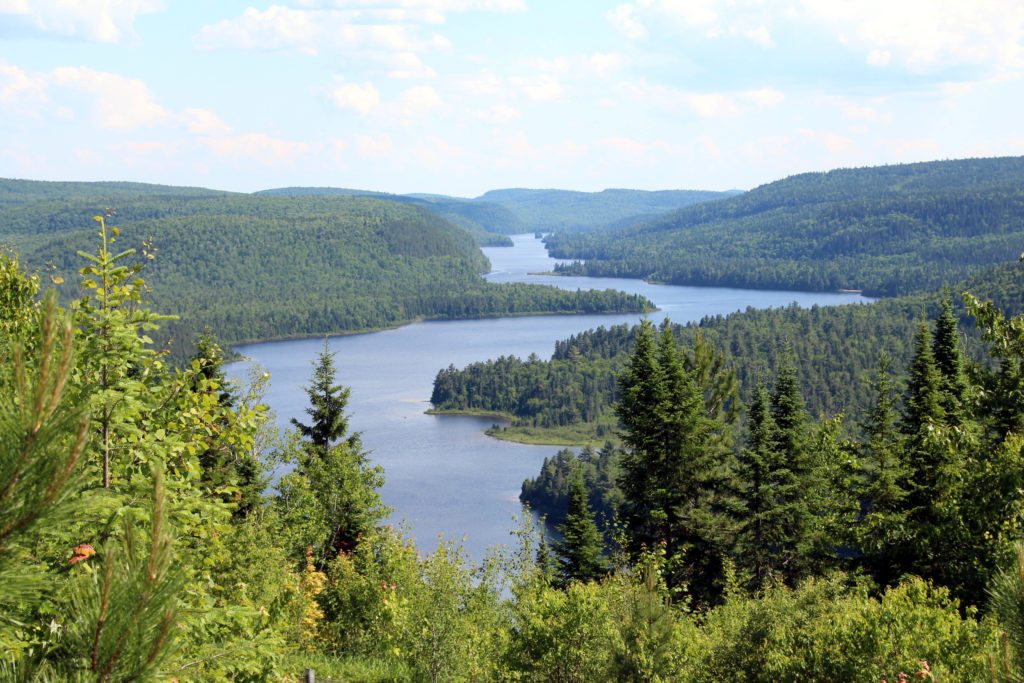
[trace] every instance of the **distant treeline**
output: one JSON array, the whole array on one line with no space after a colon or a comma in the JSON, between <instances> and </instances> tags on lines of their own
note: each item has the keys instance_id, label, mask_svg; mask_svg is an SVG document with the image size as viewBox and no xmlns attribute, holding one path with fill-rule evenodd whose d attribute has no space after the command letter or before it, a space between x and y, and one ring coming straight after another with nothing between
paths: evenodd
<instances>
[{"instance_id":1,"label":"distant treeline","mask_svg":"<svg viewBox=\"0 0 1024 683\"><path fill-rule=\"evenodd\" d=\"M751 309L725 316L713 316L685 325L671 325L674 333L684 346L692 346L698 334L721 351L736 372L742 396L747 397L778 365L783 346L788 343L799 361L797 369L808 410L813 416L846 414L850 423L864 414L872 397L865 389L883 354L891 358L898 383L910 358L914 331L922 318L935 318L939 309L940 293L885 299L874 304L802 308L795 305L779 309ZM611 437L614 418L611 407L616 398L616 380L633 348L637 327L620 325L587 331L558 342L550 359L505 357L471 364L462 370L451 366L437 373L431 400L439 410L477 410L504 413L511 417L513 426L553 428L584 422L592 423L596 438ZM1018 267L1001 266L956 287L956 291L968 289L1016 314L1024 309L1024 275ZM973 322L960 310L968 351L977 351Z\"/></svg>"},{"instance_id":2,"label":"distant treeline","mask_svg":"<svg viewBox=\"0 0 1024 683\"><path fill-rule=\"evenodd\" d=\"M887 296L936 290L944 283L965 279L987 267L1016 258L1024 241L1024 157L922 163L804 174L771 183L732 198L698 204L641 224L583 234L561 233L548 238L553 257L579 261L560 268L560 272L579 275L634 277L675 284L826 291L842 289L862 290L868 295Z\"/></svg>"},{"instance_id":3,"label":"distant treeline","mask_svg":"<svg viewBox=\"0 0 1024 683\"><path fill-rule=\"evenodd\" d=\"M571 292L535 285L487 283L480 277L490 266L467 232L420 206L364 197L339 196L274 197L182 190L176 193L157 187L147 194L132 194L133 184L105 198L106 184L67 184L64 198L48 184L38 187L29 183L24 202L9 201L0 211L3 218L0 242L16 245L26 262L45 269L55 280L76 283L79 260L75 253L95 242L94 216L110 209L108 224L119 227L117 250L149 245L145 251L156 256L147 269L155 309L180 317L161 326L160 341L176 340L171 349L179 359L188 353L194 339L209 328L227 343L367 330L397 325L421 318L462 318L545 313L586 313L640 311L652 305L641 297L612 291ZM4 181L12 198L22 181ZM75 296L71 284L64 284L65 297ZM141 249L135 258L147 261Z\"/></svg>"}]
</instances>

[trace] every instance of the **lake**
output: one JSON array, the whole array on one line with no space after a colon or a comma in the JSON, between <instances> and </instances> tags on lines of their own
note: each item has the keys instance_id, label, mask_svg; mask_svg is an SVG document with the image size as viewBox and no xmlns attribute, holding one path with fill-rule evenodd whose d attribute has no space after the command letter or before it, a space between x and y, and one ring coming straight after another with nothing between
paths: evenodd
<instances>
[{"instance_id":1,"label":"lake","mask_svg":"<svg viewBox=\"0 0 1024 683\"><path fill-rule=\"evenodd\" d=\"M523 479L536 475L544 458L557 452L558 447L520 445L491 438L482 433L494 420L474 417L426 415L435 374L450 364L458 367L504 355L551 357L555 342L594 327L639 322L640 314L517 317L480 320L422 322L387 331L329 338L329 346L335 357L339 382L351 388L349 428L360 431L371 460L385 468L384 502L394 508L393 523L406 526L423 552L433 550L439 538L462 540L469 556L478 561L489 546L509 543L516 516L523 514L517 497ZM655 285L637 280L530 275L551 270L556 262L533 235L514 236L514 247L483 249L493 265L487 279L496 282L536 282L572 290L613 288L646 296L661 309L650 316L658 322L666 316L679 323L753 307L832 305L870 301L858 295ZM236 350L252 360L228 366L230 376L243 379L253 362L272 374L266 400L284 427L293 416L304 420L307 397L302 387L308 383L323 339L307 339L238 346Z\"/></svg>"}]
</instances>

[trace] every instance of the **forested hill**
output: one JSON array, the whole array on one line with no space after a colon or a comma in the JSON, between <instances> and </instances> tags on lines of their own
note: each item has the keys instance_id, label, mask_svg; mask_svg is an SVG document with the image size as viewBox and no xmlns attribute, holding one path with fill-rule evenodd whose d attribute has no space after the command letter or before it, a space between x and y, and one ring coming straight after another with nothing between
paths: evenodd
<instances>
[{"instance_id":1,"label":"forested hill","mask_svg":"<svg viewBox=\"0 0 1024 683\"><path fill-rule=\"evenodd\" d=\"M735 192L723 192L688 190L645 191L626 189L607 189L600 192L583 192L552 189L501 189L487 192L474 201L496 203L514 212L530 231L585 231L661 215L679 208L732 196Z\"/></svg>"},{"instance_id":2,"label":"forested hill","mask_svg":"<svg viewBox=\"0 0 1024 683\"><path fill-rule=\"evenodd\" d=\"M961 280L989 266L1016 258L1024 241L1024 156L932 162L803 174L771 183L732 198L698 204L645 223L587 234L561 233L548 240L554 257L587 261L567 267L566 272L635 277L678 284L814 290L859 289L870 295L888 296L935 289Z\"/></svg>"},{"instance_id":3,"label":"forested hill","mask_svg":"<svg viewBox=\"0 0 1024 683\"><path fill-rule=\"evenodd\" d=\"M182 352L207 327L227 343L374 329L425 318L460 318L554 312L562 313L642 310L648 303L639 297L616 292L571 292L531 285L491 285L479 276L488 269L487 261L466 232L421 207L369 198L312 196L298 198L219 194L205 197L143 196L106 201L87 195L31 202L0 208L0 244L13 244L33 268L52 263L54 278L64 278L67 296L75 295L69 283L79 282L78 269L87 264L75 251L97 252L97 224L92 218L109 206L117 212L106 220L121 231L113 253L151 241L157 255L146 267L145 280L153 286L155 308L163 313L180 315L181 320L161 326L161 331L181 341ZM142 252L126 259L144 259Z\"/></svg>"},{"instance_id":4,"label":"forested hill","mask_svg":"<svg viewBox=\"0 0 1024 683\"><path fill-rule=\"evenodd\" d=\"M420 206L442 217L469 232L480 246L511 246L512 242L506 235L528 232L528 228L516 214L495 202L475 201L439 195L400 195L343 188L321 187L287 187L256 192L260 195L295 197L326 196L364 196Z\"/></svg>"},{"instance_id":5,"label":"forested hill","mask_svg":"<svg viewBox=\"0 0 1024 683\"><path fill-rule=\"evenodd\" d=\"M144 196L151 197L207 197L227 195L231 193L197 187L183 187L131 182L94 182L44 181L0 178L0 208L49 200L57 202L64 202L76 198L91 198L97 201L104 200L111 202L124 199L133 199Z\"/></svg>"},{"instance_id":6,"label":"forested hill","mask_svg":"<svg viewBox=\"0 0 1024 683\"><path fill-rule=\"evenodd\" d=\"M684 326L674 325L675 336L686 346L692 346L698 334L714 348L720 350L737 375L741 397L748 401L760 381L765 381L780 364L786 344L792 350L808 410L812 416L846 414L848 426L863 420L873 398L869 387L883 354L892 360L892 371L899 384L909 366L915 330L923 319L938 317L941 294L937 292L890 298L868 305L801 308L794 305L779 309L751 309L726 316L714 316ZM632 350L638 328L624 325L588 331L556 343L550 360L506 357L438 372L431 400L439 411L478 411L504 414L513 420L509 435L549 443L599 443L614 434L616 421L611 405L617 398L617 381ZM1014 264L999 266L957 286L956 291L968 290L1016 315L1024 311L1024 269ZM958 306L962 327L968 332L967 347L974 352L979 350L973 320Z\"/></svg>"}]
</instances>

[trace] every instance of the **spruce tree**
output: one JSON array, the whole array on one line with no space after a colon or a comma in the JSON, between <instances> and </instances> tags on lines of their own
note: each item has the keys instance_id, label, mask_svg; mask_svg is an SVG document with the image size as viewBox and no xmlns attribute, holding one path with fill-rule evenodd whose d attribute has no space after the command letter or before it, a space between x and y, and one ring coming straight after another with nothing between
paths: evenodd
<instances>
[{"instance_id":1,"label":"spruce tree","mask_svg":"<svg viewBox=\"0 0 1024 683\"><path fill-rule=\"evenodd\" d=\"M943 293L942 307L940 315L936 321L932 346L935 365L940 377L941 400L947 424L959 425L963 418L962 412L967 390L967 382L964 374L962 353L959 335L958 322L953 310L952 295L947 287Z\"/></svg>"},{"instance_id":2,"label":"spruce tree","mask_svg":"<svg viewBox=\"0 0 1024 683\"><path fill-rule=\"evenodd\" d=\"M314 447L324 449L331 447L340 441L348 431L347 417L344 412L351 391L346 387L336 384L336 369L334 363L334 354L330 352L327 338L325 338L322 351L318 355L311 385L305 387L311 406L304 411L311 417L309 426L294 418L290 420L302 436L307 438Z\"/></svg>"},{"instance_id":3,"label":"spruce tree","mask_svg":"<svg viewBox=\"0 0 1024 683\"><path fill-rule=\"evenodd\" d=\"M936 366L927 323L922 322L918 329L905 402L905 410L900 429L906 437L906 457L911 483L908 504L923 525L936 524L935 511L943 496L946 478L945 465L948 458L947 448L937 436L936 430L945 424L946 411L943 407L942 376Z\"/></svg>"},{"instance_id":4,"label":"spruce tree","mask_svg":"<svg viewBox=\"0 0 1024 683\"><path fill-rule=\"evenodd\" d=\"M883 356L873 383L874 402L861 428L863 436L859 446L859 460L862 471L862 479L858 488L862 511L856 534L863 564L880 585L891 585L908 567L907 524L908 471L903 459L902 438L897 427L897 417L889 371L890 362L887 356Z\"/></svg>"},{"instance_id":5,"label":"spruce tree","mask_svg":"<svg viewBox=\"0 0 1024 683\"><path fill-rule=\"evenodd\" d=\"M775 506L775 484L772 474L780 465L777 430L771 411L770 395L766 387L761 383L749 408L746 443L739 455L736 476L739 487L738 496L741 506L736 551L737 568L749 575L750 587L756 589L764 586L774 572L776 563L773 558L779 540Z\"/></svg>"},{"instance_id":6,"label":"spruce tree","mask_svg":"<svg viewBox=\"0 0 1024 683\"><path fill-rule=\"evenodd\" d=\"M658 471L662 456L658 448L658 435L661 429L658 413L664 394L664 383L660 366L657 361L653 326L646 319L639 327L634 349L625 373L619 380L620 399L615 408L622 428L620 435L627 450L623 460L619 483L624 499L621 514L628 536L628 547L633 552L653 547L663 539L665 534L664 509L656 491Z\"/></svg>"},{"instance_id":7,"label":"spruce tree","mask_svg":"<svg viewBox=\"0 0 1024 683\"><path fill-rule=\"evenodd\" d=\"M775 425L774 453L777 458L769 475L774 494L774 504L768 514L773 518L775 565L781 577L792 583L805 573L818 542L819 503L825 496L826 483L820 476L820 469L814 457L808 432L809 421L801 391L791 345L787 342L783 347L780 362L771 397L771 415Z\"/></svg>"},{"instance_id":8,"label":"spruce tree","mask_svg":"<svg viewBox=\"0 0 1024 683\"><path fill-rule=\"evenodd\" d=\"M911 548L908 555L912 563L911 571L931 580L946 582L951 578L951 569L958 561L953 556L960 556L962 524L956 513L960 474L956 462L959 457L946 422L946 412L943 406L942 376L935 363L928 326L922 321L917 333L901 428L905 435L904 458L908 468L907 527Z\"/></svg>"},{"instance_id":9,"label":"spruce tree","mask_svg":"<svg viewBox=\"0 0 1024 683\"><path fill-rule=\"evenodd\" d=\"M771 398L772 416L776 426L777 447L793 461L803 460L805 456L808 418L798 378L791 344L787 341L783 346L779 359L780 363L777 373ZM801 467L803 462L794 462Z\"/></svg>"},{"instance_id":10,"label":"spruce tree","mask_svg":"<svg viewBox=\"0 0 1024 683\"><path fill-rule=\"evenodd\" d=\"M598 529L588 501L588 495L581 470L577 464L570 481L570 491L567 517L559 529L563 539L554 543L555 550L559 557L559 576L561 585L567 585L573 581L594 581L604 576L608 570L603 555L603 545L601 533Z\"/></svg>"},{"instance_id":11,"label":"spruce tree","mask_svg":"<svg viewBox=\"0 0 1024 683\"><path fill-rule=\"evenodd\" d=\"M312 383L306 389L312 406L305 411L312 419L309 426L292 419L301 436L307 439L295 445L286 458L295 461L296 470L282 478L279 487L281 495L278 501L286 517L299 531L291 541L293 555L297 561L304 557L308 547L313 546L318 568L322 568L340 552L352 552L361 537L370 531L391 510L381 502L379 491L384 482L382 467L370 465L358 433L347 434L348 419L344 411L351 390L337 383L333 358L325 339L323 351L318 355Z\"/></svg>"},{"instance_id":12,"label":"spruce tree","mask_svg":"<svg viewBox=\"0 0 1024 683\"><path fill-rule=\"evenodd\" d=\"M617 409L624 429L622 435L627 451L619 481L624 499L622 514L627 534L627 549L636 556L663 545L667 559L667 580L672 587L686 587L695 601L702 605L716 600L722 573L725 522L718 503L723 490L727 454L722 445L722 422L708 417L703 392L692 373L686 369L670 328L666 327L656 344L652 327L646 322L640 330L636 350L620 383L621 402Z\"/></svg>"},{"instance_id":13,"label":"spruce tree","mask_svg":"<svg viewBox=\"0 0 1024 683\"><path fill-rule=\"evenodd\" d=\"M901 422L901 431L908 437L917 438L928 425L942 423L945 417L941 394L942 378L936 366L931 343L931 336L926 322L921 321L914 342L914 350L908 383L903 418Z\"/></svg>"}]
</instances>

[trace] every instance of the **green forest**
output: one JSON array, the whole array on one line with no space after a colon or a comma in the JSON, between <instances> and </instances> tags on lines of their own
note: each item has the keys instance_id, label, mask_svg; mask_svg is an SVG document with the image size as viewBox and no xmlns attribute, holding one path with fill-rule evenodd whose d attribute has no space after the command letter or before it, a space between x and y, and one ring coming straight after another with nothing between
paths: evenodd
<instances>
[{"instance_id":1,"label":"green forest","mask_svg":"<svg viewBox=\"0 0 1024 683\"><path fill-rule=\"evenodd\" d=\"M883 299L873 304L801 308L793 304L782 309L748 310L725 316L711 316L687 325L671 324L672 333L689 347L718 349L737 376L739 395L746 401L779 363L786 344L801 361L797 370L808 411L814 417L844 414L849 420L858 421L870 407L870 383L883 356L890 359L896 385L901 386L913 352L911 341L920 319L937 317L943 294L936 292ZM451 366L438 372L431 399L437 412L475 412L498 415L510 421L510 427L493 432L505 438L543 443L600 445L614 436L616 420L612 406L617 397L616 380L633 348L638 328L621 325L588 331L555 343L551 359L505 357L473 364L461 369ZM957 285L956 291L970 290L1014 314L1024 311L1024 274L1017 266L1000 266ZM978 329L957 296L956 314L961 323L966 352L971 359L983 358Z\"/></svg>"},{"instance_id":2,"label":"green forest","mask_svg":"<svg viewBox=\"0 0 1024 683\"><path fill-rule=\"evenodd\" d=\"M568 292L545 286L487 283L480 277L490 266L466 231L419 206L364 197L315 195L295 197L257 196L177 188L115 184L35 183L4 181L0 244L15 245L26 263L51 268L46 274L61 287L64 302L76 295L78 254L93 242L95 231L87 227L95 213L107 209L119 244L138 249L131 267L152 262L148 272L155 305L180 316L155 332L160 343L178 340L172 347L176 361L188 356L191 341L206 329L214 330L223 343L354 332L390 327L420 319L448 319L532 314L641 311L652 306L642 298L613 291Z\"/></svg>"},{"instance_id":3,"label":"green forest","mask_svg":"<svg viewBox=\"0 0 1024 683\"><path fill-rule=\"evenodd\" d=\"M112 247L113 230L97 215L98 234L77 258L76 282L83 293L66 304L13 254L0 259L0 377L0 493L0 676L21 681L296 680L311 667L322 681L696 681L861 680L1012 681L1024 674L1024 545L1020 545L1024 480L1024 317L966 293L963 306L978 330L978 361L965 354L961 324L948 295L912 330L905 386L896 388L887 361L875 367L866 411L854 429L844 429L840 415L815 422L805 406L798 367L812 362L787 346L740 406L735 370L712 341L679 339L673 327L640 326L616 378L619 456L589 453L587 465L616 490L601 499L614 506L616 525L596 518L583 465L569 461L566 510L554 542L524 520L514 547L475 565L450 541L426 555L388 524L378 491L386 473L370 465L359 435L349 430L345 389L326 346L309 372L308 409L289 434L275 433L261 398L264 375L238 387L224 380L222 348L210 337L200 338L190 362L174 365L149 340L166 320L131 252ZM289 462L291 472L268 488L268 467Z\"/></svg>"},{"instance_id":4,"label":"green forest","mask_svg":"<svg viewBox=\"0 0 1024 683\"><path fill-rule=\"evenodd\" d=\"M648 221L585 233L564 231L547 238L553 257L577 260L559 270L568 274L632 277L673 284L823 291L852 289L877 297L932 291L1017 257L1024 242L1024 228L1020 220L1024 204L1024 156L919 163L802 174L768 184L730 198L697 204Z\"/></svg>"}]
</instances>

